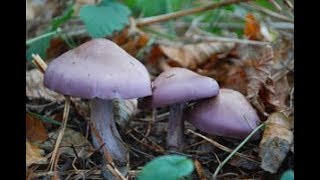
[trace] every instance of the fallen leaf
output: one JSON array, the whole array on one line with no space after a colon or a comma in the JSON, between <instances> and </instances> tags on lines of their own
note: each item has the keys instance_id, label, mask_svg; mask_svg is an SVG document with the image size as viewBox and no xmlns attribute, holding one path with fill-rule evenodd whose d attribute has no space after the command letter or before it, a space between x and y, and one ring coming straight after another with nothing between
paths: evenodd
<instances>
[{"instance_id":1,"label":"fallen leaf","mask_svg":"<svg viewBox=\"0 0 320 180\"><path fill-rule=\"evenodd\" d=\"M60 150L61 154L64 154L68 156L75 157L77 156L81 158L86 158L90 156L91 156L94 151L94 149L89 141L80 133L69 128L66 128L64 134L64 135L60 144ZM53 150L55 143L55 141L60 131L60 129L56 130L56 131L49 133L49 139L40 146L44 149L50 150ZM74 155L76 151L77 155Z\"/></svg>"},{"instance_id":2,"label":"fallen leaf","mask_svg":"<svg viewBox=\"0 0 320 180\"><path fill-rule=\"evenodd\" d=\"M276 173L288 153L293 142L292 122L283 114L278 112L275 112L270 115L265 123L265 128L262 139L260 143L260 150L259 155L262 161L260 167L266 171L272 173Z\"/></svg>"},{"instance_id":3,"label":"fallen leaf","mask_svg":"<svg viewBox=\"0 0 320 180\"><path fill-rule=\"evenodd\" d=\"M200 180L206 180L207 179L204 174L203 168L201 164L198 160L194 160L194 165L197 173Z\"/></svg>"},{"instance_id":4,"label":"fallen leaf","mask_svg":"<svg viewBox=\"0 0 320 180\"><path fill-rule=\"evenodd\" d=\"M26 141L26 166L28 167L33 164L47 164L47 158L45 157L43 157L44 153L44 151L38 147L27 140Z\"/></svg>"},{"instance_id":5,"label":"fallen leaf","mask_svg":"<svg viewBox=\"0 0 320 180\"><path fill-rule=\"evenodd\" d=\"M245 24L244 33L245 37L249 39L250 40L262 40L263 37L262 37L260 25L259 21L256 18L252 13L248 13L245 18Z\"/></svg>"},{"instance_id":6,"label":"fallen leaf","mask_svg":"<svg viewBox=\"0 0 320 180\"><path fill-rule=\"evenodd\" d=\"M142 31L141 31L136 27L133 25L132 25L120 32L115 34L113 37L112 41L119 45L120 46L127 52L131 55L134 56L144 47L145 47L149 40L149 38L147 34Z\"/></svg>"},{"instance_id":7,"label":"fallen leaf","mask_svg":"<svg viewBox=\"0 0 320 180\"><path fill-rule=\"evenodd\" d=\"M33 69L31 70L26 72L26 94L29 99L44 98L45 100L52 101L56 101L61 102L64 100L64 96L48 89L43 85L43 74L37 69Z\"/></svg>"},{"instance_id":8,"label":"fallen leaf","mask_svg":"<svg viewBox=\"0 0 320 180\"><path fill-rule=\"evenodd\" d=\"M48 135L44 127L43 122L39 119L32 116L27 113L26 116L26 136L30 142L33 142L40 143L48 139Z\"/></svg>"},{"instance_id":9,"label":"fallen leaf","mask_svg":"<svg viewBox=\"0 0 320 180\"><path fill-rule=\"evenodd\" d=\"M218 54L228 53L230 50L234 48L235 44L236 43L222 42L211 42L207 43L188 44L180 46L159 45L159 47L165 56L168 57L168 62L174 61L176 63L181 67L192 69L196 69L196 68L205 64L209 61L211 57L213 57Z\"/></svg>"},{"instance_id":10,"label":"fallen leaf","mask_svg":"<svg viewBox=\"0 0 320 180\"><path fill-rule=\"evenodd\" d=\"M270 92L268 97L267 102L274 107L273 110L281 112L286 110L288 109L287 100L289 96L291 91L290 87L288 83L287 76L284 76L278 81L274 83L274 93L272 93Z\"/></svg>"},{"instance_id":11,"label":"fallen leaf","mask_svg":"<svg viewBox=\"0 0 320 180\"><path fill-rule=\"evenodd\" d=\"M247 94L247 83L248 85L247 75L244 69L245 68L243 68L239 66L232 66L227 73L226 79L223 80L223 82L222 87L225 88L232 89L240 92L243 94Z\"/></svg>"},{"instance_id":12,"label":"fallen leaf","mask_svg":"<svg viewBox=\"0 0 320 180\"><path fill-rule=\"evenodd\" d=\"M116 99L112 101L113 107L113 114L115 122L122 128L125 128L129 123L132 118L137 112L138 111L137 104L138 103L137 99L130 99L124 100L120 99Z\"/></svg>"}]
</instances>

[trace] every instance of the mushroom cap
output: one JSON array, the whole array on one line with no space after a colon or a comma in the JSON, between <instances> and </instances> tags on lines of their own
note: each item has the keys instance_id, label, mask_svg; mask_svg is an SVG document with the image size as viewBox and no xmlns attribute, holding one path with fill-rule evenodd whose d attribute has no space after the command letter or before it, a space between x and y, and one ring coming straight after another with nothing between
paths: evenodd
<instances>
[{"instance_id":1,"label":"mushroom cap","mask_svg":"<svg viewBox=\"0 0 320 180\"><path fill-rule=\"evenodd\" d=\"M202 100L197 102L192 109L187 110L185 114L185 118L190 121L193 125L202 131L212 135L216 135L221 136L239 139L243 139L249 135L258 125L260 121L256 111L242 94L237 91L229 89L221 89L219 95L215 97L208 99ZM257 134L251 139L259 139L259 134Z\"/></svg>"},{"instance_id":2,"label":"mushroom cap","mask_svg":"<svg viewBox=\"0 0 320 180\"><path fill-rule=\"evenodd\" d=\"M182 103L190 101L195 100L206 98L218 95L219 91L219 86L217 82L213 79L209 77L202 76L190 70L183 68L172 68L163 72L153 81L152 86L153 91L152 96L146 97L139 101L138 108L148 108L161 107L177 103Z\"/></svg>"},{"instance_id":3,"label":"mushroom cap","mask_svg":"<svg viewBox=\"0 0 320 180\"><path fill-rule=\"evenodd\" d=\"M44 84L47 88L65 95L74 96L87 99L97 98L106 99L120 98L124 99L128 99L148 96L152 94L150 76L143 64L130 55L116 44L107 39L97 38L84 43L76 48L64 53L49 64L44 76Z\"/></svg>"}]
</instances>

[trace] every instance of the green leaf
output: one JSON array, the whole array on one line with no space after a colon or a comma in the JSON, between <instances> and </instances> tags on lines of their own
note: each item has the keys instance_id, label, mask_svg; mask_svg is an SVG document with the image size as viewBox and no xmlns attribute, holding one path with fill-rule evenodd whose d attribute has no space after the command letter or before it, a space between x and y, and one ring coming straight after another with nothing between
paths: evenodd
<instances>
[{"instance_id":1,"label":"green leaf","mask_svg":"<svg viewBox=\"0 0 320 180\"><path fill-rule=\"evenodd\" d=\"M294 180L294 171L292 169L288 169L290 170L285 171L282 175L280 179L281 180Z\"/></svg>"},{"instance_id":2,"label":"green leaf","mask_svg":"<svg viewBox=\"0 0 320 180\"><path fill-rule=\"evenodd\" d=\"M60 26L64 23L70 19L71 19L72 16L74 11L73 6L74 5L69 6L63 13L63 14L54 18L51 23L51 30L54 31Z\"/></svg>"},{"instance_id":3,"label":"green leaf","mask_svg":"<svg viewBox=\"0 0 320 180\"><path fill-rule=\"evenodd\" d=\"M32 59L32 54L35 53L39 54L40 57L45 58L46 58L46 51L48 47L49 49L51 39L54 34L50 34L52 35L46 36L32 43L30 47L28 49L26 53L26 56L27 60L31 61Z\"/></svg>"},{"instance_id":4,"label":"green leaf","mask_svg":"<svg viewBox=\"0 0 320 180\"><path fill-rule=\"evenodd\" d=\"M192 173L194 169L194 165L192 160L186 157L178 155L164 155L166 156L161 156L154 159L150 162L145 165L142 170L139 174L138 176L138 180L160 180L164 179L169 180L176 180L188 175Z\"/></svg>"},{"instance_id":5,"label":"green leaf","mask_svg":"<svg viewBox=\"0 0 320 180\"><path fill-rule=\"evenodd\" d=\"M129 23L128 18L128 17L131 13L131 11L125 6L119 3L106 0L104 0L98 5L87 5L82 7L79 14L81 19L84 23L89 34L94 38L102 37L110 35L115 31L117 30L121 30Z\"/></svg>"},{"instance_id":6,"label":"green leaf","mask_svg":"<svg viewBox=\"0 0 320 180\"><path fill-rule=\"evenodd\" d=\"M142 15L141 14L145 17L158 15L174 11L176 11L188 8L192 6L192 0L125 0L125 3L134 11L141 11L134 13L138 16ZM168 8L168 6L172 8L168 11L167 6Z\"/></svg>"}]
</instances>

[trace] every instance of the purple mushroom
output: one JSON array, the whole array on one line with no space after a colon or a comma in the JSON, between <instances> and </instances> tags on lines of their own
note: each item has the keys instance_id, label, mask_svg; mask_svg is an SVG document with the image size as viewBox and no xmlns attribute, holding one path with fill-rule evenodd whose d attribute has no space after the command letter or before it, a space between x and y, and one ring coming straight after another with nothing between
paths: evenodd
<instances>
[{"instance_id":1,"label":"purple mushroom","mask_svg":"<svg viewBox=\"0 0 320 180\"><path fill-rule=\"evenodd\" d=\"M219 91L219 86L217 82L213 79L208 77L202 76L194 72L187 69L181 68L172 68L168 70L163 72L153 81L152 86L153 91L152 96L146 97L139 100L138 107L141 108L154 108L159 107L170 106L170 111L168 127L167 141L167 145L169 150L176 151L176 150L181 151L183 144L184 122L182 118L183 112L185 105L188 101L196 100L210 97L218 95Z\"/></svg>"},{"instance_id":2,"label":"purple mushroom","mask_svg":"<svg viewBox=\"0 0 320 180\"><path fill-rule=\"evenodd\" d=\"M193 125L202 131L212 135L215 135L239 139L243 139L246 137L259 125L260 121L256 111L242 94L237 91L229 89L221 89L219 95L215 97L203 100L197 101L195 105L191 108L185 112L185 118L190 121ZM257 134L251 139L255 140L259 138L259 134Z\"/></svg>"},{"instance_id":3,"label":"purple mushroom","mask_svg":"<svg viewBox=\"0 0 320 180\"><path fill-rule=\"evenodd\" d=\"M151 95L151 81L148 72L141 62L135 59L113 42L106 39L93 39L83 44L78 47L63 54L50 63L45 73L44 80L44 84L47 88L65 95L69 95L86 99L90 99L91 117L91 121L94 127L100 135L108 151L117 165L121 166L127 163L126 155L127 149L124 145L115 124L112 109L112 100L117 98L122 99L126 99L137 98ZM92 134L94 148L100 147L96 137Z\"/></svg>"}]
</instances>

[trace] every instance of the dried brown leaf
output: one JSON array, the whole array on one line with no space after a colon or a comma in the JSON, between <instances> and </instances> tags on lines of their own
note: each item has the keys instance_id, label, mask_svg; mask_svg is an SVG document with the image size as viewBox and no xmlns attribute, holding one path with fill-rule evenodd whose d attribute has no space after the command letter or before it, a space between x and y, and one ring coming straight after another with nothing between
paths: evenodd
<instances>
[{"instance_id":1,"label":"dried brown leaf","mask_svg":"<svg viewBox=\"0 0 320 180\"><path fill-rule=\"evenodd\" d=\"M44 127L43 122L39 119L32 116L28 114L26 114L26 136L30 142L35 142L40 143L48 139L48 135Z\"/></svg>"},{"instance_id":2,"label":"dried brown leaf","mask_svg":"<svg viewBox=\"0 0 320 180\"><path fill-rule=\"evenodd\" d=\"M44 151L38 147L27 140L26 141L26 166L28 167L33 164L47 164L47 158L45 157L43 157L44 153Z\"/></svg>"},{"instance_id":3,"label":"dried brown leaf","mask_svg":"<svg viewBox=\"0 0 320 180\"><path fill-rule=\"evenodd\" d=\"M173 61L179 64L179 66L186 68L194 69L205 64L209 61L211 57L213 57L218 54L228 53L230 50L234 48L235 44L236 43L228 42L211 42L207 43L189 44L181 46L176 46L160 45L159 47L163 53L165 55L168 57L169 61Z\"/></svg>"},{"instance_id":4,"label":"dried brown leaf","mask_svg":"<svg viewBox=\"0 0 320 180\"><path fill-rule=\"evenodd\" d=\"M194 163L196 171L200 180L206 180L206 177L205 177L203 168L201 164L198 160L195 160Z\"/></svg>"},{"instance_id":5,"label":"dried brown leaf","mask_svg":"<svg viewBox=\"0 0 320 180\"><path fill-rule=\"evenodd\" d=\"M147 34L139 30L138 28L133 25L135 24L131 24L129 27L114 35L112 41L119 45L120 46L127 52L133 56L134 56L144 47L145 47L149 40L149 38Z\"/></svg>"},{"instance_id":6,"label":"dried brown leaf","mask_svg":"<svg viewBox=\"0 0 320 180\"><path fill-rule=\"evenodd\" d=\"M61 102L64 100L64 96L60 94L54 92L44 87L43 82L43 74L37 69L33 69L31 70L26 72L26 93L27 97L31 99L42 98L49 101L56 101Z\"/></svg>"},{"instance_id":7,"label":"dried brown leaf","mask_svg":"<svg viewBox=\"0 0 320 180\"><path fill-rule=\"evenodd\" d=\"M129 123L133 116L138 112L137 103L138 103L137 99L132 99L124 100L120 99L116 99L112 101L113 107L113 114L115 122L122 128L125 128Z\"/></svg>"},{"instance_id":8,"label":"dried brown leaf","mask_svg":"<svg viewBox=\"0 0 320 180\"><path fill-rule=\"evenodd\" d=\"M258 41L263 39L263 37L261 33L261 30L260 23L252 13L248 13L245 18L245 22L244 35L250 40L258 40Z\"/></svg>"},{"instance_id":9,"label":"dried brown leaf","mask_svg":"<svg viewBox=\"0 0 320 180\"><path fill-rule=\"evenodd\" d=\"M284 111L288 109L287 101L288 97L289 96L291 91L290 87L288 83L287 76L285 76L275 83L274 84L274 93L270 92L268 97L267 102L273 106L274 106L274 109L272 110L279 111Z\"/></svg>"},{"instance_id":10,"label":"dried brown leaf","mask_svg":"<svg viewBox=\"0 0 320 180\"><path fill-rule=\"evenodd\" d=\"M266 122L265 128L262 139L260 143L260 150L259 155L262 159L261 166L265 171L272 173L276 173L290 149L293 142L293 133L291 129L293 128L292 123L284 114L277 112L271 114Z\"/></svg>"},{"instance_id":11,"label":"dried brown leaf","mask_svg":"<svg viewBox=\"0 0 320 180\"><path fill-rule=\"evenodd\" d=\"M61 154L64 154L68 156L75 157L76 157L75 152L76 151L78 157L82 158L86 158L92 155L94 149L91 144L81 133L68 128L66 128L64 134L64 135L60 144L60 148L59 150ZM49 136L50 138L40 146L44 148L44 149L53 150L55 141L59 133L60 129L50 133Z\"/></svg>"}]
</instances>

